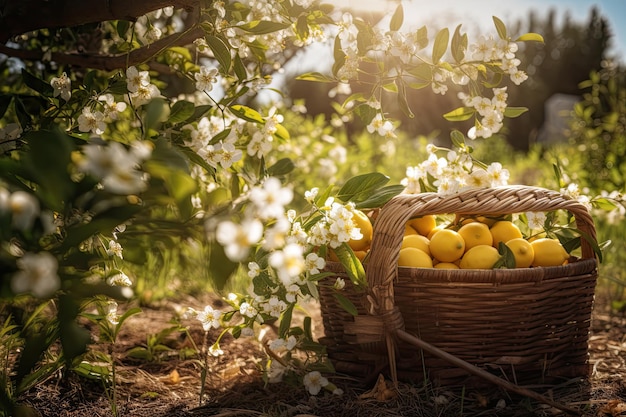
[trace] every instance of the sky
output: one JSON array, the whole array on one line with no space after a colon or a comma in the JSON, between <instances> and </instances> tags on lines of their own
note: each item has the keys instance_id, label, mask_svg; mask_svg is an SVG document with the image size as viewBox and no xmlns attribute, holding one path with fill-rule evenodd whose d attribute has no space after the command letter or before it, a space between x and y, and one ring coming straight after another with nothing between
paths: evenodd
<instances>
[{"instance_id":1,"label":"sky","mask_svg":"<svg viewBox=\"0 0 626 417\"><path fill-rule=\"evenodd\" d=\"M470 37L474 30L491 31L493 27L492 16L497 16L506 24L513 24L519 20L526 21L530 10L535 10L540 18L547 16L548 11L552 9L556 10L556 23L561 24L567 12L573 21L580 22L587 22L592 8L595 4L602 16L609 20L609 27L613 33L611 55L617 56L622 62L626 62L626 0L618 0L480 0L403 0L405 21L413 23L417 26L425 25L429 27L433 25L442 26L453 28L461 24ZM327 2L340 6L345 6L361 10L373 10L392 12L396 7L397 2L393 0L327 0Z\"/></svg>"}]
</instances>

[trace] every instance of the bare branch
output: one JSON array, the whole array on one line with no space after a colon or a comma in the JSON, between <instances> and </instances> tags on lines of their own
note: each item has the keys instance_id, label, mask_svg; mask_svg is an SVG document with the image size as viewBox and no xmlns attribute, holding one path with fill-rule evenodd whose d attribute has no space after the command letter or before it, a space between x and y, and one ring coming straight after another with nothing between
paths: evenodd
<instances>
[{"instance_id":1,"label":"bare branch","mask_svg":"<svg viewBox=\"0 0 626 417\"><path fill-rule=\"evenodd\" d=\"M112 20L133 20L149 12L168 6L179 8L191 9L199 5L201 0L83 0L5 0L0 11L0 43L4 43L13 37L33 30L47 28L52 29L64 27L70 27L90 23Z\"/></svg>"},{"instance_id":2,"label":"bare branch","mask_svg":"<svg viewBox=\"0 0 626 417\"><path fill-rule=\"evenodd\" d=\"M95 55L60 53L52 53L50 60L59 64L70 65L83 68L98 69L109 71L126 68L126 67L150 61L156 55L169 47L187 45L191 43L196 39L204 35L202 29L196 27L184 32L170 35L148 45L134 50L128 53L116 55ZM11 48L4 45L0 44L0 53L13 57L28 61L39 61L43 60L44 52L40 51L26 50Z\"/></svg>"}]
</instances>

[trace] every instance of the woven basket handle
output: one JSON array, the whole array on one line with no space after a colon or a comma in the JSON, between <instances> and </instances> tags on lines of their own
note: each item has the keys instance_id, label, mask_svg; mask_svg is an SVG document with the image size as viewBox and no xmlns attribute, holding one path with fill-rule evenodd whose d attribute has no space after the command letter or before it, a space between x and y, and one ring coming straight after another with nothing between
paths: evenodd
<instances>
[{"instance_id":1,"label":"woven basket handle","mask_svg":"<svg viewBox=\"0 0 626 417\"><path fill-rule=\"evenodd\" d=\"M561 209L566 210L574 216L578 229L595 241L596 235L593 220L588 210L584 205L557 192L538 187L522 186L501 187L469 190L455 194L443 195L435 193L403 194L396 196L383 207L376 220L369 262L367 266L367 278L372 305L370 311L383 314L394 309L393 281L397 275L397 264L406 222L413 217L432 214L443 214L452 213L470 215L497 215L530 212L547 212ZM594 258L595 254L592 246L588 240L583 238L581 244L582 258Z\"/></svg>"}]
</instances>

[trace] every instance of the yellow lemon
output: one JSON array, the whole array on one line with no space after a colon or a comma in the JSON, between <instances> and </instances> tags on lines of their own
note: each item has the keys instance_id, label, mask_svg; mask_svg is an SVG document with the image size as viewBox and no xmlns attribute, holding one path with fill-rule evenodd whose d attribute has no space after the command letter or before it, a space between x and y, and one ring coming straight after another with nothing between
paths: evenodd
<instances>
[{"instance_id":1,"label":"yellow lemon","mask_svg":"<svg viewBox=\"0 0 626 417\"><path fill-rule=\"evenodd\" d=\"M428 236L431 231L436 227L436 217L433 215L425 215L420 217L409 220L408 224L414 229L422 236Z\"/></svg>"},{"instance_id":2,"label":"yellow lemon","mask_svg":"<svg viewBox=\"0 0 626 417\"><path fill-rule=\"evenodd\" d=\"M431 231L427 236L427 237L429 240L432 239L432 236L439 231L444 229L446 227L443 225L439 225L432 229Z\"/></svg>"},{"instance_id":3,"label":"yellow lemon","mask_svg":"<svg viewBox=\"0 0 626 417\"><path fill-rule=\"evenodd\" d=\"M430 242L427 237L417 234L413 234L411 235L407 235L403 237L402 245L401 248L410 247L414 247L423 251L430 256L430 247L429 249Z\"/></svg>"},{"instance_id":4,"label":"yellow lemon","mask_svg":"<svg viewBox=\"0 0 626 417\"><path fill-rule=\"evenodd\" d=\"M373 227L371 222L369 218L366 214L359 210L354 210L352 219L355 224L360 230L363 236L361 239L348 241L348 245L355 251L366 251L369 247L371 243L373 235Z\"/></svg>"},{"instance_id":5,"label":"yellow lemon","mask_svg":"<svg viewBox=\"0 0 626 417\"><path fill-rule=\"evenodd\" d=\"M413 235L417 235L418 233L414 228L407 224L405 224L404 236Z\"/></svg>"},{"instance_id":6,"label":"yellow lemon","mask_svg":"<svg viewBox=\"0 0 626 417\"><path fill-rule=\"evenodd\" d=\"M435 263L434 268L439 269L459 269L459 266L454 263L446 262L440 262L436 264Z\"/></svg>"},{"instance_id":7,"label":"yellow lemon","mask_svg":"<svg viewBox=\"0 0 626 417\"><path fill-rule=\"evenodd\" d=\"M493 239L489 227L485 224L478 222L471 222L463 225L458 231L458 232L465 241L465 250L466 252L473 247L480 245L486 245L491 246L493 243Z\"/></svg>"},{"instance_id":8,"label":"yellow lemon","mask_svg":"<svg viewBox=\"0 0 626 417\"><path fill-rule=\"evenodd\" d=\"M557 239L544 238L540 238L531 242L532 247L534 252L534 256L532 266L556 266L563 265L568 260L569 255L562 245Z\"/></svg>"},{"instance_id":9,"label":"yellow lemon","mask_svg":"<svg viewBox=\"0 0 626 417\"><path fill-rule=\"evenodd\" d=\"M435 233L430 240L430 250L432 256L441 262L453 262L461 258L465 250L465 242L458 232L450 229L442 229Z\"/></svg>"},{"instance_id":10,"label":"yellow lemon","mask_svg":"<svg viewBox=\"0 0 626 417\"><path fill-rule=\"evenodd\" d=\"M479 245L472 248L465 253L461 259L459 267L462 269L489 269L493 268L494 264L500 259L500 255L497 249L489 245Z\"/></svg>"},{"instance_id":11,"label":"yellow lemon","mask_svg":"<svg viewBox=\"0 0 626 417\"><path fill-rule=\"evenodd\" d=\"M517 238L522 238L523 236L519 228L513 223L511 221L501 220L493 224L490 229L493 239L493 245L496 249L498 247L500 242L507 242L510 240Z\"/></svg>"},{"instance_id":12,"label":"yellow lemon","mask_svg":"<svg viewBox=\"0 0 626 417\"><path fill-rule=\"evenodd\" d=\"M476 220L487 225L489 227L490 227L498 221L498 219L481 215L476 217Z\"/></svg>"},{"instance_id":13,"label":"yellow lemon","mask_svg":"<svg viewBox=\"0 0 626 417\"><path fill-rule=\"evenodd\" d=\"M533 261L534 257L534 250L530 242L522 238L515 238L510 240L505 243L507 247L511 250L515 258L516 268L525 268L530 267Z\"/></svg>"},{"instance_id":14,"label":"yellow lemon","mask_svg":"<svg viewBox=\"0 0 626 417\"><path fill-rule=\"evenodd\" d=\"M400 249L399 254L398 265L407 267L428 268L432 268L433 266L432 260L430 256L422 250L412 247L407 247Z\"/></svg>"}]
</instances>

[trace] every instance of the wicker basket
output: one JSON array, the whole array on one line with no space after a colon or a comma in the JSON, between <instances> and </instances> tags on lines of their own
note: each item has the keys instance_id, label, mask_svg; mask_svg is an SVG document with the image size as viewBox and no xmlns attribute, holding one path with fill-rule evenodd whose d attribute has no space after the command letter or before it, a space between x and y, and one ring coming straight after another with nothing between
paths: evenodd
<instances>
[{"instance_id":1,"label":"wicker basket","mask_svg":"<svg viewBox=\"0 0 626 417\"><path fill-rule=\"evenodd\" d=\"M327 269L346 280L345 294L358 308L360 314L354 318L338 304L329 286L320 286L320 299L325 336L322 340L337 371L366 379L375 377L382 372L401 380L420 380L426 378L444 385L473 385L485 381L439 357L400 340L397 333L401 330L485 371L512 382L521 384L554 383L560 380L588 375L588 338L597 272L597 263L592 245L585 239L581 239L581 258L573 258L565 266L487 270L448 270L396 267L406 222L413 217L430 214L489 215L566 210L574 216L578 229L595 241L595 230L592 218L585 206L556 192L536 187L515 186L467 191L447 196L431 193L397 196L384 206L377 217L369 260L365 266L368 283L367 291L356 291L339 263L328 262Z\"/></svg>"}]
</instances>

